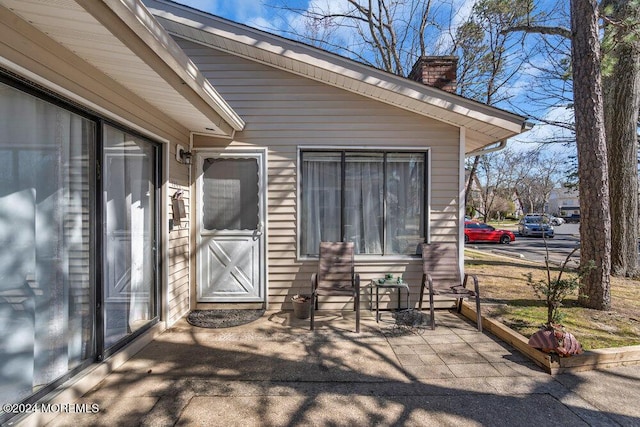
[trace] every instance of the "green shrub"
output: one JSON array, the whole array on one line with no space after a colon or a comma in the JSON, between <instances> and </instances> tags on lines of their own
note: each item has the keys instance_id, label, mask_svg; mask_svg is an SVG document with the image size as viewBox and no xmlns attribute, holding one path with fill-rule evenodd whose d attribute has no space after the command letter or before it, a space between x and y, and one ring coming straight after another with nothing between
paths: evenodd
<instances>
[{"instance_id":1,"label":"green shrub","mask_svg":"<svg viewBox=\"0 0 640 427\"><path fill-rule=\"evenodd\" d=\"M577 271L577 273L568 278L563 278L567 265L570 259L578 249L578 246L568 255L562 264L556 278L552 277L552 272L549 263L549 254L545 238L545 248L546 252L545 263L547 274L546 280L533 281L531 272L527 274L527 281L529 285L533 287L535 294L546 303L547 309L547 322L544 326L548 328L555 324L560 324L565 315L559 311L564 299L575 292L580 286L580 282L582 278L593 266L593 260L587 267Z\"/></svg>"}]
</instances>

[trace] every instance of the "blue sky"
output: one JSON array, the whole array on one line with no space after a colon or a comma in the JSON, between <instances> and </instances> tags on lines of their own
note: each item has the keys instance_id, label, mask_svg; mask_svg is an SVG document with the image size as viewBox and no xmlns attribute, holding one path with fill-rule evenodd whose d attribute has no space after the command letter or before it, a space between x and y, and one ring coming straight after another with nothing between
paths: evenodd
<instances>
[{"instance_id":1,"label":"blue sky","mask_svg":"<svg viewBox=\"0 0 640 427\"><path fill-rule=\"evenodd\" d=\"M247 25L283 35L287 28L298 28L299 16L284 9L289 8L300 10L306 10L311 8L324 10L339 11L346 10L348 3L344 0L172 0L177 3L181 3L200 10ZM454 14L454 22L461 22L469 15L472 5L477 0L443 0L435 3L438 5L432 8L446 14Z\"/></svg>"},{"instance_id":2,"label":"blue sky","mask_svg":"<svg viewBox=\"0 0 640 427\"><path fill-rule=\"evenodd\" d=\"M266 15L266 12L263 0L201 0L173 0L179 3L184 4L200 10L212 13L235 21L242 22Z\"/></svg>"},{"instance_id":3,"label":"blue sky","mask_svg":"<svg viewBox=\"0 0 640 427\"><path fill-rule=\"evenodd\" d=\"M288 6L305 9L308 7L309 1L305 0L289 0L285 1L271 0L174 0L175 2L187 5L197 9L211 13L218 16L261 29L276 29L282 22L282 14L276 6L285 2Z\"/></svg>"}]
</instances>

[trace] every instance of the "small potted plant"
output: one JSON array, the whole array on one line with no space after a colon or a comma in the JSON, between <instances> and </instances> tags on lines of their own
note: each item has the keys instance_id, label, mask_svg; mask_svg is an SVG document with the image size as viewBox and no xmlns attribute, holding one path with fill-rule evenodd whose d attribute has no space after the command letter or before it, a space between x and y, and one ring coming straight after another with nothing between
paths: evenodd
<instances>
[{"instance_id":1,"label":"small potted plant","mask_svg":"<svg viewBox=\"0 0 640 427\"><path fill-rule=\"evenodd\" d=\"M299 319L305 319L309 318L310 314L310 307L311 297L308 295L300 294L296 294L291 297L292 304L295 317Z\"/></svg>"}]
</instances>

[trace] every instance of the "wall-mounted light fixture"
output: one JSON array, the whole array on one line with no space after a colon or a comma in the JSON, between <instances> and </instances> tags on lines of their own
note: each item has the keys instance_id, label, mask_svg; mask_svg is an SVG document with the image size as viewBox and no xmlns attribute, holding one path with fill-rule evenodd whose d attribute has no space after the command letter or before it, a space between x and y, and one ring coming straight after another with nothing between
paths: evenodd
<instances>
[{"instance_id":1,"label":"wall-mounted light fixture","mask_svg":"<svg viewBox=\"0 0 640 427\"><path fill-rule=\"evenodd\" d=\"M180 163L186 164L188 165L192 164L192 153L188 151L186 151L182 145L178 144L176 147L176 160Z\"/></svg>"}]
</instances>

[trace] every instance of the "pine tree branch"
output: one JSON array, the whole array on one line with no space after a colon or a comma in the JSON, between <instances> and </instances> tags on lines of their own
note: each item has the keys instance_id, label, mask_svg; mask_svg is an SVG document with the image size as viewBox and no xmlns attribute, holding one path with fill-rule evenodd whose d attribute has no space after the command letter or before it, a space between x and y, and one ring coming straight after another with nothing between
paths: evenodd
<instances>
[{"instance_id":1,"label":"pine tree branch","mask_svg":"<svg viewBox=\"0 0 640 427\"><path fill-rule=\"evenodd\" d=\"M517 25L519 26L514 26L501 31L502 34L513 32L522 32L534 34L557 35L569 39L573 36L569 29L562 27L533 26L531 25Z\"/></svg>"}]
</instances>

